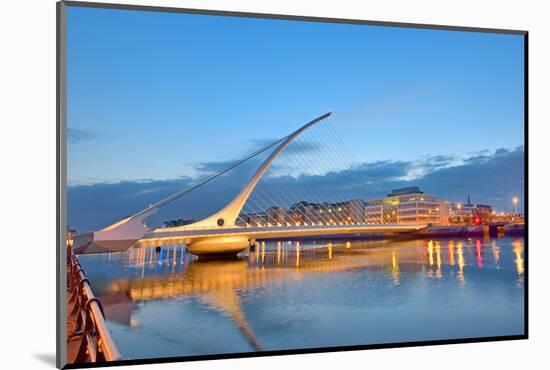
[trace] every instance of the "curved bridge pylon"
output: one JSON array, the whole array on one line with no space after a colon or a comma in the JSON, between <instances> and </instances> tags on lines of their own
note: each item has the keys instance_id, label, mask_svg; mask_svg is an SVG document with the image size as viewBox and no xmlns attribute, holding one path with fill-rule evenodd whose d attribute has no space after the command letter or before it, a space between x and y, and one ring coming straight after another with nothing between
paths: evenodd
<instances>
[{"instance_id":1,"label":"curved bridge pylon","mask_svg":"<svg viewBox=\"0 0 550 370\"><path fill-rule=\"evenodd\" d=\"M154 214L162 207L195 188L180 191L137 213L99 231L77 235L74 240L75 252L93 243L98 247L94 251L110 250L122 248L126 249L142 238L151 229L145 225L145 221ZM277 142L279 144L256 171L248 182L237 196L221 210L212 215L194 223L180 227L184 229L200 228L205 229L216 229L232 227L236 226L236 221L242 209L255 187L277 157L299 136L308 129L329 117L333 112L327 112L304 125L294 132ZM223 236L225 237L201 238L191 241L187 245L189 250L195 254L223 254L239 252L247 247L249 240L244 236ZM127 244L126 248L122 247Z\"/></svg>"}]
</instances>

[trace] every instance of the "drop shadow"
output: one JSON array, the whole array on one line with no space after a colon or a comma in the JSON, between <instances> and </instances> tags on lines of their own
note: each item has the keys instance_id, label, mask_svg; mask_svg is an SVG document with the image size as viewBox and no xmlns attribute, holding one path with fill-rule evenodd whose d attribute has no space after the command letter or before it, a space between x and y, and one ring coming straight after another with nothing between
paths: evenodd
<instances>
[{"instance_id":1,"label":"drop shadow","mask_svg":"<svg viewBox=\"0 0 550 370\"><path fill-rule=\"evenodd\" d=\"M39 360L43 363L53 367L56 367L56 355L51 353L43 353L39 354L35 354L33 355L35 358Z\"/></svg>"}]
</instances>

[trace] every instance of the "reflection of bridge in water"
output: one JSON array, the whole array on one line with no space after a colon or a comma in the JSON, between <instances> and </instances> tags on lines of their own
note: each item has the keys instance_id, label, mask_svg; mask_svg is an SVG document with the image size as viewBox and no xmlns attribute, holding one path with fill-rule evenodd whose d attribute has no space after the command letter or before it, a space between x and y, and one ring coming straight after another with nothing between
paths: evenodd
<instances>
[{"instance_id":1,"label":"reflection of bridge in water","mask_svg":"<svg viewBox=\"0 0 550 370\"><path fill-rule=\"evenodd\" d=\"M76 253L92 253L126 249L137 243L141 246L158 246L185 243L190 252L197 255L237 254L256 240L308 237L320 237L334 235L396 234L417 231L427 226L423 224L365 224L364 216L360 211L358 218L355 211L338 207L339 217L334 217L333 209L328 205L325 193L318 195L320 200L315 206L313 211L304 207L289 207L290 221L276 216L273 220L264 222L250 221L251 217L242 215L242 210L256 186L276 158L297 138L305 132L330 116L330 112L313 120L289 135L259 150L214 174L191 188L180 191L143 210L104 229L96 232L79 234L73 238ZM152 230L145 226L144 222L162 207L218 177L259 154L274 148L237 196L222 209L210 216L189 225ZM267 203L268 209L275 209L274 203ZM319 161L304 165L308 169ZM346 181L357 181L357 179L349 179ZM268 196L270 202L275 200ZM282 198L287 198L283 193Z\"/></svg>"},{"instance_id":2,"label":"reflection of bridge in water","mask_svg":"<svg viewBox=\"0 0 550 370\"><path fill-rule=\"evenodd\" d=\"M469 241L439 241L435 240L347 242L339 243L323 243L316 246L304 248L300 242L262 242L259 247L244 258L203 262L186 253L182 246L163 248L162 257L152 249L134 248L125 253L123 262L126 266L144 271L148 268L158 269L160 257L165 261L166 275L145 276L141 278L120 278L112 281L101 298L108 318L114 314L130 325L131 312L137 308L135 302L168 299L179 297L196 297L204 304L227 316L232 320L254 348L261 351L262 346L246 319L242 306L242 292L261 294L264 288L283 283L288 280L299 280L318 274L331 274L365 268L388 273L388 284L400 285L401 274L421 274L431 279L441 279L444 265L453 273L458 284L464 284L466 267L481 268L486 264L498 266L502 257L496 240L482 242L478 239ZM518 284L522 284L523 268L523 242L516 239L512 244L514 257L513 261L517 269Z\"/></svg>"}]
</instances>

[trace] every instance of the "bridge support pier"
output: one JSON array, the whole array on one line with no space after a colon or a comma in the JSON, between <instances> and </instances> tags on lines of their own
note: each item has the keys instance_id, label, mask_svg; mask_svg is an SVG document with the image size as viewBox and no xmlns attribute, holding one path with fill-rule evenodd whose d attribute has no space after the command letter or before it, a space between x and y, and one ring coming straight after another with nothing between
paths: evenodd
<instances>
[{"instance_id":1,"label":"bridge support pier","mask_svg":"<svg viewBox=\"0 0 550 370\"><path fill-rule=\"evenodd\" d=\"M248 243L248 247L250 252L254 252L257 246L256 244L257 244L255 239L249 239Z\"/></svg>"},{"instance_id":2,"label":"bridge support pier","mask_svg":"<svg viewBox=\"0 0 550 370\"><path fill-rule=\"evenodd\" d=\"M200 257L220 257L235 256L246 249L249 245L249 238L245 236L221 236L219 237L215 237L201 238L193 240L187 246L189 252Z\"/></svg>"}]
</instances>

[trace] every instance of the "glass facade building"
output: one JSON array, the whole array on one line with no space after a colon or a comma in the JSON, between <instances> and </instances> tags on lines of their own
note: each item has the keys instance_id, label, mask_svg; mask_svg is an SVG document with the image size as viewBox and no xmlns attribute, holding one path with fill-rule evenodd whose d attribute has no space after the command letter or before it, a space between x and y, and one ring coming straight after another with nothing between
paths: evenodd
<instances>
[{"instance_id":1,"label":"glass facade building","mask_svg":"<svg viewBox=\"0 0 550 370\"><path fill-rule=\"evenodd\" d=\"M365 202L365 219L367 223L378 224L380 223L387 224L427 223L432 224L445 225L449 223L449 214L450 202L439 199L432 195L425 194L417 187L409 187L394 190L384 198L373 199Z\"/></svg>"}]
</instances>

